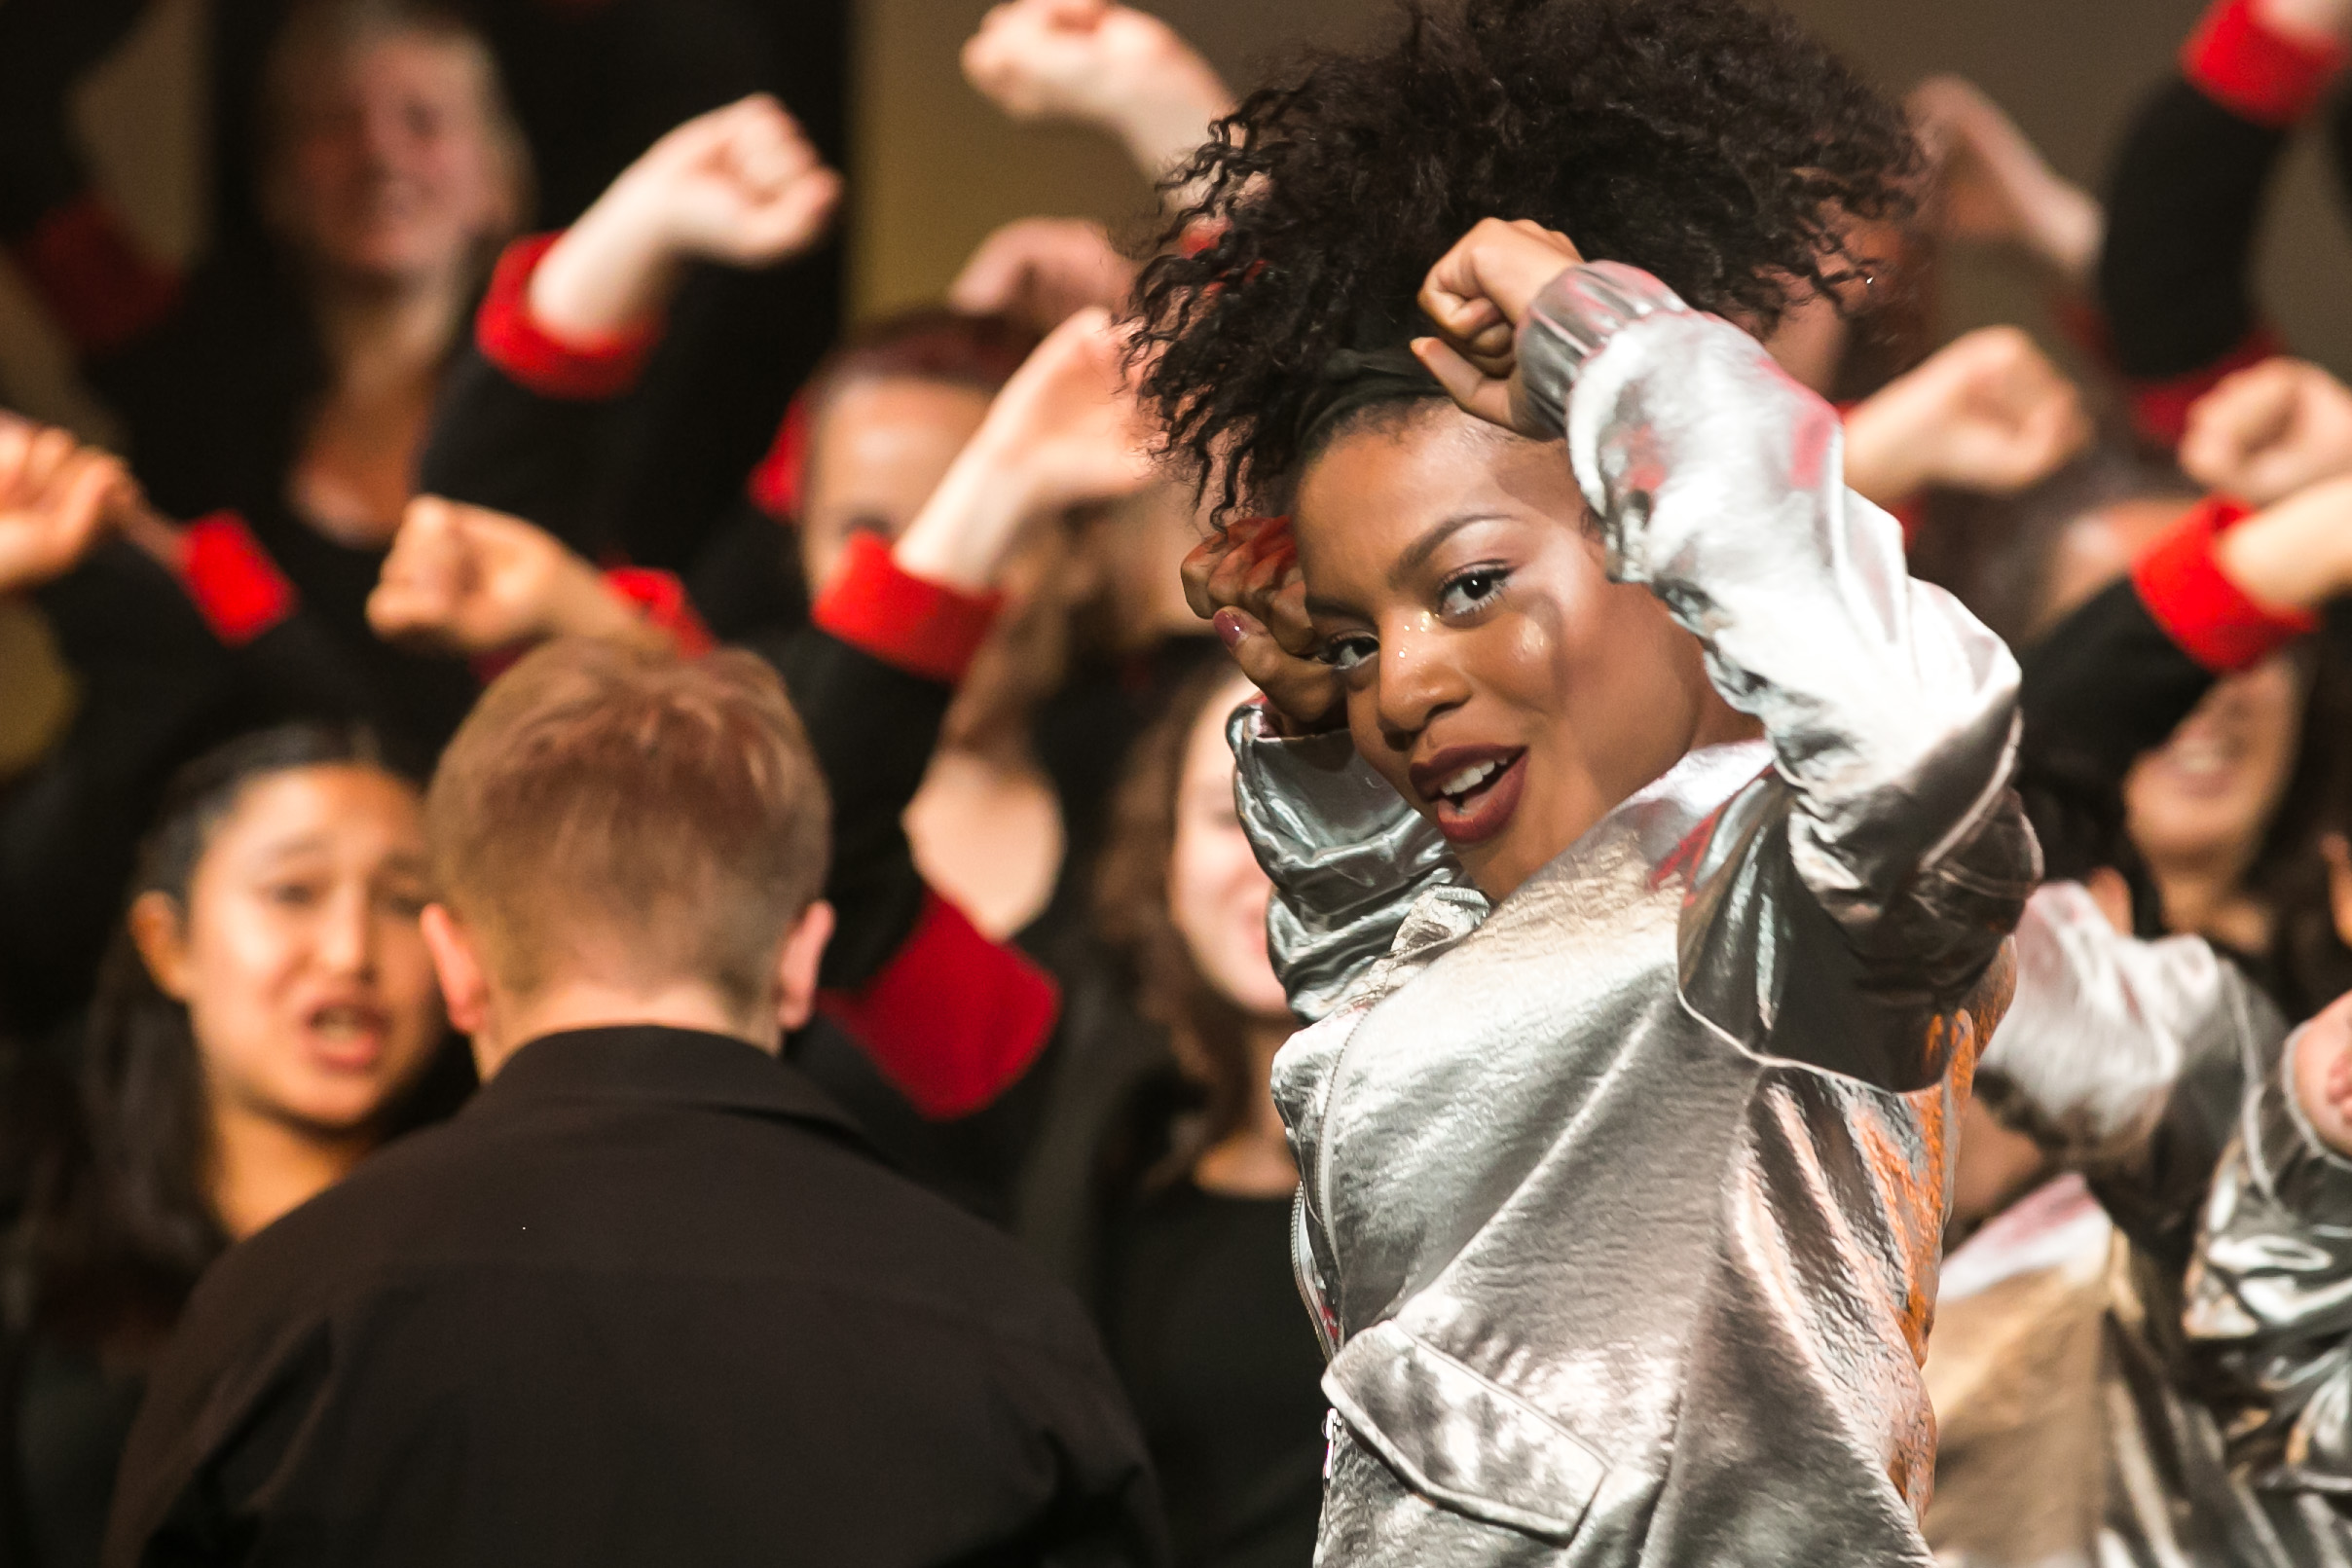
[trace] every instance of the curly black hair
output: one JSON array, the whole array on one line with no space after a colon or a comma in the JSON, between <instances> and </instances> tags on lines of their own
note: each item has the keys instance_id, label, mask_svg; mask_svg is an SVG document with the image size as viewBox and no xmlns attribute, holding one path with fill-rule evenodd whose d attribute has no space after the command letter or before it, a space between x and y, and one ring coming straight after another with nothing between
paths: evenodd
<instances>
[{"instance_id":1,"label":"curly black hair","mask_svg":"<svg viewBox=\"0 0 2352 1568\"><path fill-rule=\"evenodd\" d=\"M1136 351L1168 452L1217 495L1220 520L1245 505L1279 510L1280 486L1301 453L1298 416L1335 350L1391 348L1416 329L1415 296L1428 269L1482 217L1531 218L1570 237L1590 259L1619 259L1649 270L1694 306L1769 329L1796 299L1836 291L1862 271L1846 240L1853 223L1902 223L1914 213L1920 153L1901 113L1787 18L1732 0L1406 0L1402 36L1379 53L1311 55L1289 82L1253 92L1168 184L1197 192L1142 275Z\"/></svg>"}]
</instances>

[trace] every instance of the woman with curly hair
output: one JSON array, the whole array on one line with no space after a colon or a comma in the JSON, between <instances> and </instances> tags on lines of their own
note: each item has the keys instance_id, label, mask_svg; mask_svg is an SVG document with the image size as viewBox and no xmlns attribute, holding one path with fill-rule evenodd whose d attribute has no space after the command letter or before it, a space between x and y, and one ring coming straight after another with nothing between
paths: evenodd
<instances>
[{"instance_id":1,"label":"woman with curly hair","mask_svg":"<svg viewBox=\"0 0 2352 1568\"><path fill-rule=\"evenodd\" d=\"M1327 1353L1332 1442L1319 1549L1324 1563L1904 1562L1922 1567L1934 1424L1920 1376L1950 1176L1950 1120L2008 988L2004 942L2039 868L2008 781L2016 674L2007 652L1944 593L1907 578L1894 521L1843 488L1837 418L1757 344L1795 307L1855 308L1877 284L1862 235L1903 221L1915 153L1898 117L1788 22L1727 0L1471 0L1459 11L1417 10L1388 50L1321 60L1241 106L1180 177L1199 183L1186 223L1208 241L1155 261L1144 281L1145 390L1228 520L1187 565L1190 591L1268 699L1234 715L1241 815L1276 886L1272 955L1305 1028L1275 1060L1273 1089L1299 1159L1296 1267Z\"/></svg>"}]
</instances>

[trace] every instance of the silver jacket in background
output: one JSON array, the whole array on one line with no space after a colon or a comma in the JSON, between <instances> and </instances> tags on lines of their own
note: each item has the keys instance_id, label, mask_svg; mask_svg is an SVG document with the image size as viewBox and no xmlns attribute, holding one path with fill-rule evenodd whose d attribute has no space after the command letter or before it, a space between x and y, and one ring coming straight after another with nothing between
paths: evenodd
<instances>
[{"instance_id":1,"label":"silver jacket in background","mask_svg":"<svg viewBox=\"0 0 2352 1568\"><path fill-rule=\"evenodd\" d=\"M2123 1242L2109 1275L2111 1301L2101 1374L2103 1453L2085 1456L2100 1504L2083 1539L2019 1543L2012 1554L1960 1553L1957 1564L2240 1564L2262 1568L2352 1562L2352 1166L2326 1149L2306 1123L2290 1082L2295 1038L2268 1000L2197 937L2141 941L2117 934L2080 888L2057 883L2037 893L2019 929L2016 999L1981 1063L1983 1094L1996 1112L2088 1177Z\"/></svg>"},{"instance_id":2,"label":"silver jacket in background","mask_svg":"<svg viewBox=\"0 0 2352 1568\"><path fill-rule=\"evenodd\" d=\"M2007 789L2016 670L2003 647L1943 593L1908 579L1893 520L1843 490L1837 417L1729 324L1692 312L1646 273L1605 264L1573 268L1548 289L1519 338L1527 382L1562 427L1617 578L1644 582L1705 645L1711 678L1769 739L1697 751L1620 807L1490 912L1426 826L1337 737L1277 741L1249 708L1233 723L1242 817L1276 886L1275 963L1310 1025L1277 1058L1274 1088L1303 1171L1298 1247L1302 1287L1333 1356L1324 1385L1338 1412L1319 1559L1326 1564L1919 1564L1934 1431L1920 1376L1947 1201L1949 1120L2007 990L2002 944L2039 872L2032 837Z\"/></svg>"}]
</instances>

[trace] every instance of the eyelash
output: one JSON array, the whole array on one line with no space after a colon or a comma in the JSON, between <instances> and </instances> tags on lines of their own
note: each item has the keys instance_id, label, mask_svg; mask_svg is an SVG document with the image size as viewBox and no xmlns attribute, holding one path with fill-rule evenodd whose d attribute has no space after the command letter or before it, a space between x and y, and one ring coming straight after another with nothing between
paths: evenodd
<instances>
[{"instance_id":1,"label":"eyelash","mask_svg":"<svg viewBox=\"0 0 2352 1568\"><path fill-rule=\"evenodd\" d=\"M1440 588L1437 597L1440 614L1462 614L1473 613L1488 606L1499 594L1509 575L1508 569L1500 565L1488 563L1467 567L1447 578ZM1468 592L1468 585L1485 580L1489 585L1485 593L1472 596L1474 602L1460 611L1448 610L1449 600L1458 591Z\"/></svg>"},{"instance_id":2,"label":"eyelash","mask_svg":"<svg viewBox=\"0 0 2352 1568\"><path fill-rule=\"evenodd\" d=\"M1498 564L1487 563L1463 568L1441 582L1436 599L1440 616L1454 621L1478 613L1492 604L1511 575L1508 568ZM1344 634L1329 639L1317 655L1321 662L1342 673L1355 669L1377 651L1377 640L1366 634ZM1470 584L1487 582L1486 592L1470 594L1470 602L1455 608L1449 605L1456 593L1469 593Z\"/></svg>"}]
</instances>

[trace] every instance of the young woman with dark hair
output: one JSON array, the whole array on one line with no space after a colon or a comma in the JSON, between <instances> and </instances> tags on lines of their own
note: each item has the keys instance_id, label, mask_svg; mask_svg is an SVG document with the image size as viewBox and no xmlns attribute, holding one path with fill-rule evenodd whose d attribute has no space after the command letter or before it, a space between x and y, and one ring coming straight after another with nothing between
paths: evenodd
<instances>
[{"instance_id":1,"label":"young woman with dark hair","mask_svg":"<svg viewBox=\"0 0 2352 1568\"><path fill-rule=\"evenodd\" d=\"M181 774L148 841L93 1003L76 1088L55 1096L59 1113L7 1253L5 1390L5 1540L43 1567L94 1562L116 1458L137 1401L143 1367L167 1335L199 1275L223 1249L325 1188L403 1125L449 1111L470 1083L470 1069L451 1041L417 919L426 897L421 801L414 784L385 768L373 740L356 731L296 726L257 732L205 756Z\"/></svg>"},{"instance_id":2,"label":"young woman with dark hair","mask_svg":"<svg viewBox=\"0 0 2352 1568\"><path fill-rule=\"evenodd\" d=\"M1186 219L1214 242L1146 269L1145 383L1176 451L1203 472L1229 521L1187 567L1194 596L1268 700L1235 719L1242 817L1276 885L1271 947L1294 1008L1312 1021L1276 1058L1273 1088L1301 1162L1297 1270L1328 1352L1333 1439L1318 1553L1323 1562L1930 1561L1918 1526L1932 1465L1932 1419L1920 1377L1950 1174L1949 1119L2007 992L2003 942L2039 871L2008 780L2016 672L2004 649L1943 593L1906 578L1893 520L1842 488L1837 418L1756 343L1802 301L1846 305L1879 286L1855 224L1902 221L1915 154L1898 115L1785 20L1723 0L1490 0L1412 14L1402 40L1366 55L1327 57L1245 102L1186 172L1204 193Z\"/></svg>"},{"instance_id":3,"label":"young woman with dark hair","mask_svg":"<svg viewBox=\"0 0 2352 1568\"><path fill-rule=\"evenodd\" d=\"M1321 1494L1321 1355L1300 1311L1286 1239L1298 1174L1269 1089L1271 1059L1297 1027L1267 955L1266 913L1271 890L1234 812L1232 753L1224 734L1230 714L1251 690L1230 667L1201 670L1181 688L1132 752L1096 885L1103 939L1130 967L1141 1017L1165 1035L1167 1059L1130 1045L1123 1054L1141 1070L1082 1123L1092 1136L1087 1259L1081 1266L1159 1474L1180 1562L1191 1568L1299 1564L1310 1559ZM1109 1056L1118 1042L1095 1041L1091 1055Z\"/></svg>"}]
</instances>

